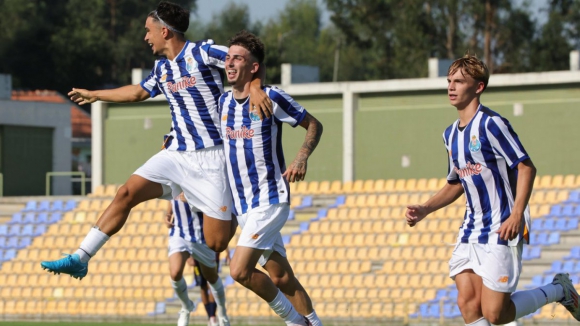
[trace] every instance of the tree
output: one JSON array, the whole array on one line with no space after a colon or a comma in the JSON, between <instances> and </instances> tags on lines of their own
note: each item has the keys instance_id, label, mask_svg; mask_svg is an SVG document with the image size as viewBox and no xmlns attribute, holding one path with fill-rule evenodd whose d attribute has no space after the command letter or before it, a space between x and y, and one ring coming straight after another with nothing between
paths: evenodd
<instances>
[{"instance_id":1,"label":"tree","mask_svg":"<svg viewBox=\"0 0 580 326\"><path fill-rule=\"evenodd\" d=\"M213 15L213 18L209 24L205 28L204 38L211 38L218 44L226 44L230 38L238 32L245 29L252 32L256 32L254 28L252 28L250 21L250 15L248 6L244 4L229 3L221 13Z\"/></svg>"}]
</instances>

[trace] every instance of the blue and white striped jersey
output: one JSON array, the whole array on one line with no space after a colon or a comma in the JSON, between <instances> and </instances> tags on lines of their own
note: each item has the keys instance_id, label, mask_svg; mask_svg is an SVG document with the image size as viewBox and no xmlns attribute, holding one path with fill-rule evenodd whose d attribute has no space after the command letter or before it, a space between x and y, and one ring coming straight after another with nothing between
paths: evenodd
<instances>
[{"instance_id":1,"label":"blue and white striped jersey","mask_svg":"<svg viewBox=\"0 0 580 326\"><path fill-rule=\"evenodd\" d=\"M231 91L224 93L219 100L219 109L221 120L221 127L227 164L229 181L234 201L234 214L239 215L246 213L249 209L265 205L289 202L289 187L287 182L282 176L286 169L282 146L282 123L287 123L294 127L300 124L306 114L306 110L281 89L272 86L268 86L263 89L273 102L273 117L262 119L254 112L249 110L249 96L241 105L235 100Z\"/></svg>"},{"instance_id":2,"label":"blue and white striped jersey","mask_svg":"<svg viewBox=\"0 0 580 326\"><path fill-rule=\"evenodd\" d=\"M174 217L173 222L174 226L169 229L169 236L181 237L186 240L194 243L205 244L205 239L203 231L203 213L198 210L191 210L189 204L179 200L172 200L171 203L173 210Z\"/></svg>"},{"instance_id":3,"label":"blue and white striped jersey","mask_svg":"<svg viewBox=\"0 0 580 326\"><path fill-rule=\"evenodd\" d=\"M515 246L523 237L527 243L530 226L529 206L525 210L525 222L519 236L510 242L500 239L497 232L504 221L510 216L514 203L517 179L517 165L529 157L516 134L507 120L488 108L480 104L477 112L468 125L462 130L458 129L459 119L443 132L444 142L449 155L449 163L447 180L451 183L461 182L464 189L466 200L466 211L457 242L468 243L488 243Z\"/></svg>"},{"instance_id":4,"label":"blue and white striped jersey","mask_svg":"<svg viewBox=\"0 0 580 326\"><path fill-rule=\"evenodd\" d=\"M141 82L141 86L153 97L163 92L169 103L172 120L171 132L166 135L164 147L169 150L190 151L206 148L222 144L217 113L217 101L223 90L223 82L221 73L218 68L224 69L225 57L228 51L228 47L214 45L212 40L192 42L187 41L179 55L173 61L163 58L157 59L150 75Z\"/></svg>"}]
</instances>

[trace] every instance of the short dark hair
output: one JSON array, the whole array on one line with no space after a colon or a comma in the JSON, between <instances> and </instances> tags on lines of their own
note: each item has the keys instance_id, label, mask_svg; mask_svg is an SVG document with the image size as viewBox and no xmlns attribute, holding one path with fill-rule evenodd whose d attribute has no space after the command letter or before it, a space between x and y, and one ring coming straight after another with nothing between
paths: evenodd
<instances>
[{"instance_id":1,"label":"short dark hair","mask_svg":"<svg viewBox=\"0 0 580 326\"><path fill-rule=\"evenodd\" d=\"M229 41L229 46L235 45L240 46L244 48L249 51L260 64L262 63L265 57L264 45L258 37L251 33L245 30L242 30L232 37Z\"/></svg>"},{"instance_id":2,"label":"short dark hair","mask_svg":"<svg viewBox=\"0 0 580 326\"><path fill-rule=\"evenodd\" d=\"M184 34L187 29L188 29L190 20L190 11L176 4L166 1L161 1L158 5L156 9L148 14L148 17L152 17L153 19L158 21L160 19L172 28L178 32Z\"/></svg>"}]
</instances>

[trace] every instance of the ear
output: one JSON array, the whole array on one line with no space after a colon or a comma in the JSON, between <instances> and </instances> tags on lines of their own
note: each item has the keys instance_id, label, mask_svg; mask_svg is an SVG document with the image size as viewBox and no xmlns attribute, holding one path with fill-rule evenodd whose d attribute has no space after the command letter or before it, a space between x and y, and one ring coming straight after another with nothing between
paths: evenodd
<instances>
[{"instance_id":1,"label":"ear","mask_svg":"<svg viewBox=\"0 0 580 326\"><path fill-rule=\"evenodd\" d=\"M485 87L485 86L484 82L478 81L477 80L477 85L476 94L480 94L484 91Z\"/></svg>"},{"instance_id":2,"label":"ear","mask_svg":"<svg viewBox=\"0 0 580 326\"><path fill-rule=\"evenodd\" d=\"M257 73L258 69L259 71L260 64L257 62L253 62L252 64L252 68L251 73L253 74Z\"/></svg>"}]
</instances>

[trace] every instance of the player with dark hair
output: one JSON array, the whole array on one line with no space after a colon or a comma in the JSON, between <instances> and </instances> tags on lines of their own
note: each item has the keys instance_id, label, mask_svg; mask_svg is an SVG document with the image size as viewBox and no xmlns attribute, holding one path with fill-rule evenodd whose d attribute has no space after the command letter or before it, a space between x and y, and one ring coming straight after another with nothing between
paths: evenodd
<instances>
[{"instance_id":1,"label":"player with dark hair","mask_svg":"<svg viewBox=\"0 0 580 326\"><path fill-rule=\"evenodd\" d=\"M280 231L288 219L290 191L288 183L303 180L307 169L307 160L319 142L322 132L322 124L280 88L267 86L263 88L273 103L273 114L271 118L261 120L254 109L249 105L251 81L260 68L265 55L262 42L251 33L243 31L232 37L226 60L227 79L233 90L223 94L219 100L222 134L224 138L229 180L234 200L233 210L242 229L230 266L230 273L233 279L259 296L268 303L272 310L289 325L321 325L308 294L295 276L287 258ZM306 129L305 140L294 161L286 168L281 140L283 122L295 127L300 126ZM257 262L268 271L269 276L256 269Z\"/></svg>"}]
</instances>

